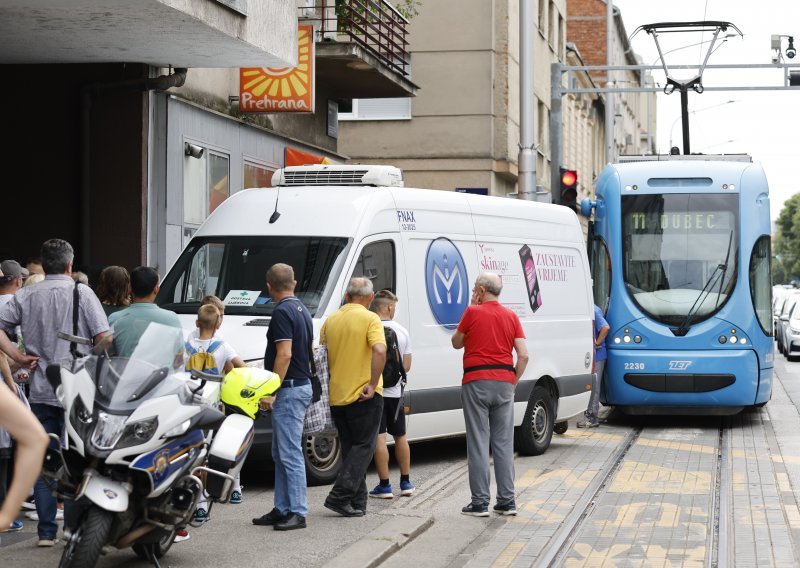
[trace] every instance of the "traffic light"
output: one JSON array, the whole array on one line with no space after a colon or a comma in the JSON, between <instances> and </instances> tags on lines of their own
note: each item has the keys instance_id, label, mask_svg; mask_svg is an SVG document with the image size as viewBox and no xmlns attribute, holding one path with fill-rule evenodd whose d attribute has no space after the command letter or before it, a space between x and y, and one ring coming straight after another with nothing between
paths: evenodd
<instances>
[{"instance_id":1,"label":"traffic light","mask_svg":"<svg viewBox=\"0 0 800 568\"><path fill-rule=\"evenodd\" d=\"M560 198L559 203L564 206L568 207L575 210L577 202L577 186L578 178L577 171L563 167L560 167Z\"/></svg>"}]
</instances>

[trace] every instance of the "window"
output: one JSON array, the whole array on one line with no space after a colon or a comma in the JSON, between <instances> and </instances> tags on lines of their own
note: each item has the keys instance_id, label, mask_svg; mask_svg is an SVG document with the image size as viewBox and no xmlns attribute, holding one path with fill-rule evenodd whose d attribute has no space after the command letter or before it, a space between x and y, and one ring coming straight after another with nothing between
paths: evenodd
<instances>
[{"instance_id":1,"label":"window","mask_svg":"<svg viewBox=\"0 0 800 568\"><path fill-rule=\"evenodd\" d=\"M760 325L765 334L769 336L773 335L771 304L771 242L769 236L762 236L754 245L750 261L749 276L751 298Z\"/></svg>"},{"instance_id":2,"label":"window","mask_svg":"<svg viewBox=\"0 0 800 568\"><path fill-rule=\"evenodd\" d=\"M611 284L611 266L610 259L605 242L600 238L595 238L592 242L592 266L591 266L593 282L594 303L606 314L608 307L608 301L610 296Z\"/></svg>"},{"instance_id":3,"label":"window","mask_svg":"<svg viewBox=\"0 0 800 568\"><path fill-rule=\"evenodd\" d=\"M399 98L365 99L353 99L350 101L339 101L338 121L358 120L407 120L411 119L411 99L407 97Z\"/></svg>"},{"instance_id":4,"label":"window","mask_svg":"<svg viewBox=\"0 0 800 568\"><path fill-rule=\"evenodd\" d=\"M547 29L547 0L539 0L538 5L538 22L537 26L539 31L542 36L545 36Z\"/></svg>"},{"instance_id":5,"label":"window","mask_svg":"<svg viewBox=\"0 0 800 568\"><path fill-rule=\"evenodd\" d=\"M341 273L349 241L342 237L284 236L238 236L234 237L196 237L184 251L162 284L156 303L164 308L183 314L197 313L200 300L206 295L216 295L226 303L226 313L242 315L269 316L274 306L266 289L265 276L269 267L278 262L286 263L293 267L297 284L295 292L314 316L332 292L332 288Z\"/></svg>"},{"instance_id":6,"label":"window","mask_svg":"<svg viewBox=\"0 0 800 568\"><path fill-rule=\"evenodd\" d=\"M691 323L704 320L716 313L730 298L736 283L738 246L738 194L644 194L622 197L622 232L623 276L629 295L648 316L667 325L679 325L682 329Z\"/></svg>"},{"instance_id":7,"label":"window","mask_svg":"<svg viewBox=\"0 0 800 568\"><path fill-rule=\"evenodd\" d=\"M189 156L184 156L184 224L199 226L206 218L212 212L230 195L229 172L229 157L224 154L211 151L206 148L199 157Z\"/></svg>"},{"instance_id":8,"label":"window","mask_svg":"<svg viewBox=\"0 0 800 568\"><path fill-rule=\"evenodd\" d=\"M272 187L272 176L276 168L266 166L245 160L243 168L243 189Z\"/></svg>"},{"instance_id":9,"label":"window","mask_svg":"<svg viewBox=\"0 0 800 568\"><path fill-rule=\"evenodd\" d=\"M395 292L395 264L394 243L390 241L379 241L365 245L357 261L351 277L365 276L372 281L374 291L388 289Z\"/></svg>"}]
</instances>

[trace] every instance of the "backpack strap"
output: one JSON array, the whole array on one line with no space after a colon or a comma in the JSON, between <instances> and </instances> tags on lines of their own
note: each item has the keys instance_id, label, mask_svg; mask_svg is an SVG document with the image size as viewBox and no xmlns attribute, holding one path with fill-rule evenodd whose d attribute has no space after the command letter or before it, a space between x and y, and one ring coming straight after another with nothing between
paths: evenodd
<instances>
[{"instance_id":1,"label":"backpack strap","mask_svg":"<svg viewBox=\"0 0 800 568\"><path fill-rule=\"evenodd\" d=\"M187 351L188 351L190 355L193 355L197 353L197 349L196 349L191 345L189 341L186 341L184 346Z\"/></svg>"},{"instance_id":2,"label":"backpack strap","mask_svg":"<svg viewBox=\"0 0 800 568\"><path fill-rule=\"evenodd\" d=\"M208 353L212 353L218 349L222 344L223 342L219 340L209 344L209 345L206 352Z\"/></svg>"}]
</instances>

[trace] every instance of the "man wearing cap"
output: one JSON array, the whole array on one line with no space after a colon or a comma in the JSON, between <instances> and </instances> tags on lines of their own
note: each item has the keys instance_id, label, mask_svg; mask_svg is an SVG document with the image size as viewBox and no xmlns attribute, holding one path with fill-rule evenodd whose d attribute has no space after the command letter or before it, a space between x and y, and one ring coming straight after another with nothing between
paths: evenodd
<instances>
[{"instance_id":1,"label":"man wearing cap","mask_svg":"<svg viewBox=\"0 0 800 568\"><path fill-rule=\"evenodd\" d=\"M24 268L15 260L4 260L0 265L0 271L3 275L0 279L0 307L8 302L13 296L22 286L24 280L29 275L28 270Z\"/></svg>"}]
</instances>

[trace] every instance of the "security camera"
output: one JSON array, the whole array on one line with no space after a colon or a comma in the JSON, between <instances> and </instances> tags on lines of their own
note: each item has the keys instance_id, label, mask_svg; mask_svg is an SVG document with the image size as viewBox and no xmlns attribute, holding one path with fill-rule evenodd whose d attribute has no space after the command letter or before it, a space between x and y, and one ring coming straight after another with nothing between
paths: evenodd
<instances>
[{"instance_id":1,"label":"security camera","mask_svg":"<svg viewBox=\"0 0 800 568\"><path fill-rule=\"evenodd\" d=\"M186 156L188 156L199 159L204 155L205 148L185 141L184 148L184 152Z\"/></svg>"},{"instance_id":2,"label":"security camera","mask_svg":"<svg viewBox=\"0 0 800 568\"><path fill-rule=\"evenodd\" d=\"M793 44L793 37L790 36L788 39L788 45L786 51L786 55L789 59L793 59L794 58L796 54L796 50Z\"/></svg>"}]
</instances>

